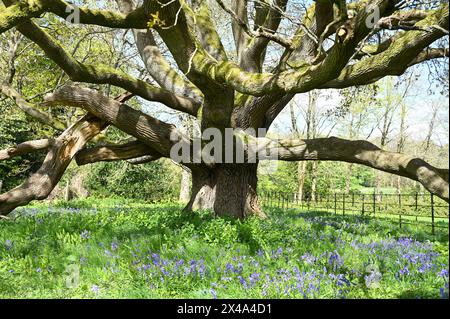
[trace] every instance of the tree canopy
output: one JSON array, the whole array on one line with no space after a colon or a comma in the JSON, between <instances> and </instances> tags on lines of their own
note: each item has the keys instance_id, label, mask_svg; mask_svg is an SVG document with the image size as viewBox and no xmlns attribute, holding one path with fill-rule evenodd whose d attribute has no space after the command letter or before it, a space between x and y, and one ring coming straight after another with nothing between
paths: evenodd
<instances>
[{"instance_id":1,"label":"tree canopy","mask_svg":"<svg viewBox=\"0 0 450 319\"><path fill-rule=\"evenodd\" d=\"M0 214L6 215L19 206L47 198L73 160L82 165L103 161L127 160L136 163L146 163L162 158L172 158L174 146L181 143L191 150L189 158L181 163L192 171L192 196L186 210L201 208L212 209L216 214L243 217L253 214L264 216L257 197L257 167L264 157L252 158L247 148L243 162L233 157L232 163L224 163L213 156L213 161L195 161L196 147L195 138L172 123L165 122L137 106L133 98L160 103L169 109L197 120L204 138L208 141L210 128L220 132L222 141L227 140L227 128L234 128L233 149L238 149L239 143L254 141L268 154L277 154L277 159L283 161L337 161L360 164L420 182L427 190L445 200L449 200L449 169L433 167L423 159L398 152L386 151L366 140L350 140L333 137L318 137L274 139L265 134L279 114L297 94L326 89L345 89L372 84L387 76L401 76L411 67L448 58L449 7L447 1L408 1L404 0L348 1L324 0L309 1L287 0L147 0L143 1L123 0L80 6L60 0L3 1L4 7L0 7L0 34L6 35L14 28L20 33L11 35L1 92L16 103L19 108L48 131L39 131L43 136L0 151L0 161L35 152L47 152L41 167L22 184L0 195ZM42 89L27 94L40 96L35 103L21 95L14 62L24 49L14 36L26 37L35 50L26 57L43 54L58 67L47 67L47 78L56 77L56 86L39 83ZM116 50L117 34L104 37L105 43L94 59L88 57L94 46L85 46L92 32L109 32L107 30L131 30L132 36L123 35L121 52L127 54L129 41L140 55L140 62L135 64L122 56L113 67L102 56L109 46ZM70 32L54 32L49 30L54 25L61 29L68 24L76 24L84 35L70 53L69 49L75 36ZM112 126L118 129L120 136L133 138L120 143L101 136ZM226 150L214 148L214 153L226 156ZM227 40L227 30L232 36L232 41Z\"/></svg>"}]
</instances>

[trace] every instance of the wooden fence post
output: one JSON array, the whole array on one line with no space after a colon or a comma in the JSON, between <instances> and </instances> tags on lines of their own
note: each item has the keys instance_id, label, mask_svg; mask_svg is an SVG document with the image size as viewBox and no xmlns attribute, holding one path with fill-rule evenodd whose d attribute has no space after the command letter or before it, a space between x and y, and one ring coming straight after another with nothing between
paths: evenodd
<instances>
[{"instance_id":1,"label":"wooden fence post","mask_svg":"<svg viewBox=\"0 0 450 319\"><path fill-rule=\"evenodd\" d=\"M416 191L415 198L415 209L417 212L418 208L418 194Z\"/></svg>"},{"instance_id":2,"label":"wooden fence post","mask_svg":"<svg viewBox=\"0 0 450 319\"><path fill-rule=\"evenodd\" d=\"M365 213L365 194L362 194L362 215L366 214Z\"/></svg>"},{"instance_id":3,"label":"wooden fence post","mask_svg":"<svg viewBox=\"0 0 450 319\"><path fill-rule=\"evenodd\" d=\"M375 217L376 211L376 194L374 191L373 196L373 214Z\"/></svg>"},{"instance_id":4,"label":"wooden fence post","mask_svg":"<svg viewBox=\"0 0 450 319\"><path fill-rule=\"evenodd\" d=\"M435 213L434 200L434 196L435 195L431 194L431 206L432 222L432 235L435 235Z\"/></svg>"},{"instance_id":5,"label":"wooden fence post","mask_svg":"<svg viewBox=\"0 0 450 319\"><path fill-rule=\"evenodd\" d=\"M347 194L343 193L343 216L345 216L345 209L346 199L346 195Z\"/></svg>"},{"instance_id":6,"label":"wooden fence post","mask_svg":"<svg viewBox=\"0 0 450 319\"><path fill-rule=\"evenodd\" d=\"M338 194L334 193L334 209L336 215L337 213L337 195Z\"/></svg>"}]
</instances>

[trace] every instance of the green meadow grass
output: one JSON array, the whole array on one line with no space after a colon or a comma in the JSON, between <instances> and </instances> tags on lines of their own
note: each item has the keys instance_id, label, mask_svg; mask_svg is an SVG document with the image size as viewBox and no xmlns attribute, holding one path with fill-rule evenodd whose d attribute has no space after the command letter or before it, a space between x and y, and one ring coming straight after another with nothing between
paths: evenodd
<instances>
[{"instance_id":1,"label":"green meadow grass","mask_svg":"<svg viewBox=\"0 0 450 319\"><path fill-rule=\"evenodd\" d=\"M448 298L448 229L437 229L436 236L431 236L429 228L405 224L401 229L393 221L359 216L337 216L327 213L272 209L267 220L252 218L242 221L214 217L208 212L185 214L177 204L147 204L143 202L116 200L91 200L62 203L42 204L17 210L10 220L0 220L0 298L326 298Z\"/></svg>"}]
</instances>

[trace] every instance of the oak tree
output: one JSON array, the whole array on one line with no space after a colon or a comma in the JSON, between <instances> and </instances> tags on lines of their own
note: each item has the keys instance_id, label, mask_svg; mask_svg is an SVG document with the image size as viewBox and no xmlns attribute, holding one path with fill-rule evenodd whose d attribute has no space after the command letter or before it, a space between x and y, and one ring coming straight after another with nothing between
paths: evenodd
<instances>
[{"instance_id":1,"label":"oak tree","mask_svg":"<svg viewBox=\"0 0 450 319\"><path fill-rule=\"evenodd\" d=\"M400 76L410 67L448 56L448 48L439 46L440 41L448 36L449 10L447 1L367 0L354 1L322 0L300 2L296 0L147 0L137 3L132 0L117 0L119 10L102 10L76 6L61 0L3 0L4 7L0 7L0 34L14 27L34 43L69 76L72 83L56 90L45 97L46 106L70 106L84 110L85 115L60 132L60 136L27 142L0 152L0 161L31 152L46 151L47 155L40 169L20 186L0 195L0 215L6 215L16 208L32 201L45 199L57 184L71 161L84 165L101 161L131 160L138 164L171 156L171 150L180 140L194 152L194 141L174 125L166 123L128 105L127 101L133 96L159 103L198 119L202 132L212 128L219 130L224 140L226 128L240 129L232 141L237 149L239 141L257 141L282 161L340 161L364 165L418 181L430 192L449 201L449 170L434 167L420 158L383 150L368 141L327 138L272 140L261 133L251 134L249 130L268 129L279 114L297 94L326 89L340 89L371 84L387 76ZM182 163L192 171L192 194L186 210L211 209L218 215L230 215L241 218L251 215L265 216L258 202L257 189L257 169L260 158L251 161L247 152L244 163L235 160L229 163L191 160ZM58 16L70 22L116 29L132 29L137 49L152 81L142 80L116 69L99 64L88 64L78 60L38 23L46 13ZM134 141L123 144L90 146L89 142L110 125L134 137ZM10 85L5 84L2 91L12 96L30 114L44 124L61 129L60 124L19 97ZM234 46L225 45L212 14L213 5L221 9L232 26ZM114 100L99 91L87 88L86 84L105 84L122 89L123 93ZM161 53L166 47L170 51L171 60ZM274 49L282 53L275 59ZM302 9L292 11L293 5Z\"/></svg>"}]
</instances>

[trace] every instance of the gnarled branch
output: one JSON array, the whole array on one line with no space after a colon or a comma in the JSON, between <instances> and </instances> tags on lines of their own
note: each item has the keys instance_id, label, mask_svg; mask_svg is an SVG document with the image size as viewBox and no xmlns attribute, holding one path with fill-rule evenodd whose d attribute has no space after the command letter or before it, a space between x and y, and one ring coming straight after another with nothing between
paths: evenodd
<instances>
[{"instance_id":1,"label":"gnarled branch","mask_svg":"<svg viewBox=\"0 0 450 319\"><path fill-rule=\"evenodd\" d=\"M143 143L156 150L165 156L169 156L171 148L175 142L171 140L171 135L182 136L175 126L168 124L139 111L138 111L127 105L111 99L94 90L73 86L66 86L55 92L44 97L46 105L65 105L82 108L92 114L117 127L123 131L135 137Z\"/></svg>"},{"instance_id":2,"label":"gnarled branch","mask_svg":"<svg viewBox=\"0 0 450 319\"><path fill-rule=\"evenodd\" d=\"M60 67L66 72L73 81L103 84L110 84L120 87L145 99L152 101L160 102L174 109L188 113L195 116L198 109L198 103L188 98L178 96L169 91L155 87L146 82L134 78L120 71L104 66L85 65L77 61L62 48L49 34L32 22L26 22L17 27L19 31L31 40L40 46L43 51Z\"/></svg>"},{"instance_id":3,"label":"gnarled branch","mask_svg":"<svg viewBox=\"0 0 450 319\"><path fill-rule=\"evenodd\" d=\"M51 146L49 151L40 169L35 173L25 182L19 186L1 195L0 196L0 215L5 215L9 213L18 206L23 206L34 200L41 200L46 198L57 184L68 166L77 152L83 148L87 142L102 131L106 125L103 121L90 115L86 115L70 127L57 138Z\"/></svg>"},{"instance_id":4,"label":"gnarled branch","mask_svg":"<svg viewBox=\"0 0 450 319\"><path fill-rule=\"evenodd\" d=\"M106 162L126 160L130 160L147 156L151 157L155 160L161 157L159 153L150 148L145 144L139 141L136 141L125 144L119 145L109 145L101 146L85 149L81 151L77 154L75 158L78 165L80 166L103 161Z\"/></svg>"},{"instance_id":5,"label":"gnarled branch","mask_svg":"<svg viewBox=\"0 0 450 319\"><path fill-rule=\"evenodd\" d=\"M287 140L273 143L269 150L271 152L277 152L280 160L289 161L314 160L333 161L340 161L360 164L393 174L409 178L418 181L430 192L449 202L449 170L436 168L419 158L415 158L404 154L385 151L373 144L367 141L352 141L333 137L328 138L323 138L307 140Z\"/></svg>"},{"instance_id":6,"label":"gnarled branch","mask_svg":"<svg viewBox=\"0 0 450 319\"><path fill-rule=\"evenodd\" d=\"M29 141L18 144L19 145L12 146L4 150L0 150L0 161L11 159L11 158L20 156L37 151L46 150L54 144L54 139L41 139L39 140Z\"/></svg>"}]
</instances>

